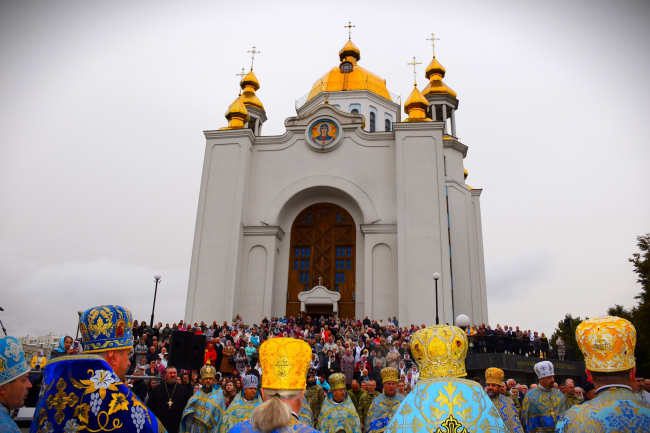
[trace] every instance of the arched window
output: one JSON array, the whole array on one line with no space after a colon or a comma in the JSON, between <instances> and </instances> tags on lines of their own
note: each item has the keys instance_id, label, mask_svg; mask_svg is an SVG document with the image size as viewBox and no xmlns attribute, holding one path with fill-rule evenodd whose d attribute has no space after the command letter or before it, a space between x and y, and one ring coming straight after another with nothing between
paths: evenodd
<instances>
[{"instance_id":1,"label":"arched window","mask_svg":"<svg viewBox=\"0 0 650 433\"><path fill-rule=\"evenodd\" d=\"M376 117L374 112L370 112L370 132L375 132L376 130Z\"/></svg>"},{"instance_id":2,"label":"arched window","mask_svg":"<svg viewBox=\"0 0 650 433\"><path fill-rule=\"evenodd\" d=\"M388 132L392 131L392 129L393 117L388 113L384 113L384 117L385 131Z\"/></svg>"},{"instance_id":3,"label":"arched window","mask_svg":"<svg viewBox=\"0 0 650 433\"><path fill-rule=\"evenodd\" d=\"M386 132L390 132L391 130L391 126L390 121L389 119L385 119L385 130Z\"/></svg>"},{"instance_id":4,"label":"arched window","mask_svg":"<svg viewBox=\"0 0 650 433\"><path fill-rule=\"evenodd\" d=\"M359 110L356 108L355 108L351 110L351 114L359 114Z\"/></svg>"}]
</instances>

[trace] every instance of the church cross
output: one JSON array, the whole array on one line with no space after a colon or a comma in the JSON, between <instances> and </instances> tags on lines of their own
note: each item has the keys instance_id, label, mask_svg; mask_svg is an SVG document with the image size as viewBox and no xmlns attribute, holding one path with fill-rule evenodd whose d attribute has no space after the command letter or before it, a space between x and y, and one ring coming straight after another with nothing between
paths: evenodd
<instances>
[{"instance_id":1,"label":"church cross","mask_svg":"<svg viewBox=\"0 0 650 433\"><path fill-rule=\"evenodd\" d=\"M236 75L236 76L240 76L241 77L240 82L239 88L240 87L241 89L241 84L243 80L243 78L245 75L244 71L246 70L243 68L242 67L242 72L237 74Z\"/></svg>"},{"instance_id":2,"label":"church cross","mask_svg":"<svg viewBox=\"0 0 650 433\"><path fill-rule=\"evenodd\" d=\"M349 40L351 40L351 28L355 27L357 26L351 25L351 22L349 22L349 24L343 27L348 28L349 36Z\"/></svg>"},{"instance_id":3,"label":"church cross","mask_svg":"<svg viewBox=\"0 0 650 433\"><path fill-rule=\"evenodd\" d=\"M256 54L260 53L260 51L256 51L256 47L254 45L253 48L251 51L247 51L248 53L252 53L251 72L253 69L253 65L255 53Z\"/></svg>"},{"instance_id":4,"label":"church cross","mask_svg":"<svg viewBox=\"0 0 650 433\"><path fill-rule=\"evenodd\" d=\"M416 65L421 64L423 63L419 62L416 62L416 57L413 57L413 62L406 63L409 65L413 65L414 69L414 85L417 86L416 71Z\"/></svg>"},{"instance_id":5,"label":"church cross","mask_svg":"<svg viewBox=\"0 0 650 433\"><path fill-rule=\"evenodd\" d=\"M56 386L58 391L55 395L51 395L46 399L46 404L49 409L56 408L55 419L59 425L65 418L64 411L68 405L71 409L78 401L78 397L72 392L66 395L65 391L66 383L63 378L60 378Z\"/></svg>"},{"instance_id":6,"label":"church cross","mask_svg":"<svg viewBox=\"0 0 650 433\"><path fill-rule=\"evenodd\" d=\"M436 40L440 40L440 38L436 38L434 37L434 33L432 33L431 36L431 38L428 38L426 39L432 41L433 55L434 59L435 57L435 42Z\"/></svg>"},{"instance_id":7,"label":"church cross","mask_svg":"<svg viewBox=\"0 0 650 433\"><path fill-rule=\"evenodd\" d=\"M318 277L319 282L319 286L322 286L322 279L323 279L322 275Z\"/></svg>"}]
</instances>

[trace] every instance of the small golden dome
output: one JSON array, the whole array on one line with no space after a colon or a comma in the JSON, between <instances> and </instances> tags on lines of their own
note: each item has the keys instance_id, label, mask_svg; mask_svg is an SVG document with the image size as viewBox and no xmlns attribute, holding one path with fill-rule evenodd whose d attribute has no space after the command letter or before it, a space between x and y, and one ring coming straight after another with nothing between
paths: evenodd
<instances>
[{"instance_id":1,"label":"small golden dome","mask_svg":"<svg viewBox=\"0 0 650 433\"><path fill-rule=\"evenodd\" d=\"M321 93L326 92L367 90L392 102L390 94L386 86L386 81L377 75L360 67L357 63L360 58L360 50L356 47L352 41L348 41L340 51L339 55L342 64L349 62L351 65L351 69L344 73L340 65L333 68L321 78L315 82L305 102L309 101Z\"/></svg>"},{"instance_id":2,"label":"small golden dome","mask_svg":"<svg viewBox=\"0 0 650 433\"><path fill-rule=\"evenodd\" d=\"M350 39L339 52L339 56L342 63L346 58L351 57L355 59L354 64L360 60L360 51Z\"/></svg>"},{"instance_id":3,"label":"small golden dome","mask_svg":"<svg viewBox=\"0 0 650 433\"><path fill-rule=\"evenodd\" d=\"M464 178L465 180L468 176L468 172L466 168L464 168Z\"/></svg>"},{"instance_id":4,"label":"small golden dome","mask_svg":"<svg viewBox=\"0 0 650 433\"><path fill-rule=\"evenodd\" d=\"M220 128L220 130L243 129L245 125L250 119L250 117L241 96L241 94L229 107L225 115L225 116L228 121L228 126L226 127Z\"/></svg>"},{"instance_id":5,"label":"small golden dome","mask_svg":"<svg viewBox=\"0 0 650 433\"><path fill-rule=\"evenodd\" d=\"M406 122L412 122L433 121L426 117L426 113L429 106L429 103L415 85L413 90L405 103L404 108L405 113L409 115L409 117L403 121Z\"/></svg>"},{"instance_id":6,"label":"small golden dome","mask_svg":"<svg viewBox=\"0 0 650 433\"><path fill-rule=\"evenodd\" d=\"M243 78L240 84L243 91L242 98L243 101L246 106L251 106L259 109L265 112L264 107L262 103L256 95L256 90L260 89L260 84L252 70Z\"/></svg>"},{"instance_id":7,"label":"small golden dome","mask_svg":"<svg viewBox=\"0 0 650 433\"><path fill-rule=\"evenodd\" d=\"M442 82L442 78L445 76L446 70L434 57L433 59L427 68L425 75L430 81L423 91L423 95L438 94L444 94L457 98L457 93Z\"/></svg>"}]
</instances>

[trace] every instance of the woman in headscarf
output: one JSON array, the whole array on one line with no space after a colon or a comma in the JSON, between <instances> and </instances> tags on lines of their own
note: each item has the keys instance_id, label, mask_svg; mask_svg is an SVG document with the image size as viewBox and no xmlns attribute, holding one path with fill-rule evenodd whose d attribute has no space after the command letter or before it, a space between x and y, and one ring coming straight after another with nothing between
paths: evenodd
<instances>
[{"instance_id":1,"label":"woman in headscarf","mask_svg":"<svg viewBox=\"0 0 650 433\"><path fill-rule=\"evenodd\" d=\"M246 366L249 362L248 356L246 355L245 351L245 347L240 347L238 352L235 357L235 365L236 369L240 372L244 372L246 370Z\"/></svg>"},{"instance_id":2,"label":"woman in headscarf","mask_svg":"<svg viewBox=\"0 0 650 433\"><path fill-rule=\"evenodd\" d=\"M73 339L69 336L65 335L61 337L58 348L53 349L50 355L48 360L50 360L63 356L76 353L75 349L71 348Z\"/></svg>"},{"instance_id":3,"label":"woman in headscarf","mask_svg":"<svg viewBox=\"0 0 650 433\"><path fill-rule=\"evenodd\" d=\"M205 352L204 363L207 364L214 366L216 365L217 357L217 353L214 349L214 345L212 342L208 342L210 343L207 343L207 347Z\"/></svg>"},{"instance_id":4,"label":"woman in headscarf","mask_svg":"<svg viewBox=\"0 0 650 433\"><path fill-rule=\"evenodd\" d=\"M235 354L235 349L232 344L230 340L226 340L225 346L222 351L223 357L222 359L221 372L227 374L231 374L234 368L234 363L230 363L230 357Z\"/></svg>"},{"instance_id":5,"label":"woman in headscarf","mask_svg":"<svg viewBox=\"0 0 650 433\"><path fill-rule=\"evenodd\" d=\"M346 380L346 384L348 387L351 386L354 374L355 366L355 359L350 348L345 350L345 355L342 356L341 361L341 372L345 374Z\"/></svg>"},{"instance_id":6,"label":"woman in headscarf","mask_svg":"<svg viewBox=\"0 0 650 433\"><path fill-rule=\"evenodd\" d=\"M137 368L139 368L143 370L146 370L149 365L149 363L146 356L142 356L139 361L137 365Z\"/></svg>"},{"instance_id":7,"label":"woman in headscarf","mask_svg":"<svg viewBox=\"0 0 650 433\"><path fill-rule=\"evenodd\" d=\"M35 369L37 365L40 366L41 371L45 366L47 361L42 350L39 350L37 355L32 358L31 363L31 367L33 371Z\"/></svg>"},{"instance_id":8,"label":"woman in headscarf","mask_svg":"<svg viewBox=\"0 0 650 433\"><path fill-rule=\"evenodd\" d=\"M391 345L389 353L386 356L387 367L398 368L401 357L397 348L399 344L397 341L392 347Z\"/></svg>"}]
</instances>

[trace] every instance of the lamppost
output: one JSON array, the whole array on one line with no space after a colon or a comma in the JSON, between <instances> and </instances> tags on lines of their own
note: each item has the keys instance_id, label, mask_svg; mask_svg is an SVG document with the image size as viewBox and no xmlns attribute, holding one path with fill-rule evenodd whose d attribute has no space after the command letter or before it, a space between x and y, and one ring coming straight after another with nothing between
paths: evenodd
<instances>
[{"instance_id":1,"label":"lamppost","mask_svg":"<svg viewBox=\"0 0 650 433\"><path fill-rule=\"evenodd\" d=\"M435 280L435 284L436 302L436 325L440 324L439 323L438 310L438 279L440 278L440 274L436 272L433 275L433 279Z\"/></svg>"},{"instance_id":2,"label":"lamppost","mask_svg":"<svg viewBox=\"0 0 650 433\"><path fill-rule=\"evenodd\" d=\"M456 319L455 325L459 327L466 331L467 329L470 325L470 320L468 316L464 314L460 314Z\"/></svg>"},{"instance_id":3,"label":"lamppost","mask_svg":"<svg viewBox=\"0 0 650 433\"><path fill-rule=\"evenodd\" d=\"M161 279L161 275L160 274L156 274L154 275L155 283L155 292L154 296L152 312L150 326L153 330L153 326L155 306L157 293L157 288L159 283Z\"/></svg>"}]
</instances>

